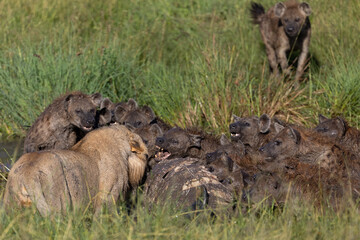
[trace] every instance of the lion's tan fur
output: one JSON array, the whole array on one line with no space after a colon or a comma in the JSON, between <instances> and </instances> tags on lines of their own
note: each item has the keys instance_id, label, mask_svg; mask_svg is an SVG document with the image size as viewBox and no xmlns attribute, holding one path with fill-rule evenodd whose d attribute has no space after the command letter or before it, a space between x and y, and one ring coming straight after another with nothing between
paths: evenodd
<instances>
[{"instance_id":1,"label":"lion's tan fur","mask_svg":"<svg viewBox=\"0 0 360 240\"><path fill-rule=\"evenodd\" d=\"M76 208L88 205L91 200L97 214L104 205L110 208L114 206L114 203L132 187L136 187L143 176L147 157L147 149L140 137L130 131L125 126L115 125L113 126L100 128L89 133L79 142L69 150L54 150L28 153L22 156L14 165L10 172L4 195L4 204L6 208L13 206L28 206L35 204L41 215L46 216L53 212L64 212L68 207Z\"/></svg>"}]
</instances>

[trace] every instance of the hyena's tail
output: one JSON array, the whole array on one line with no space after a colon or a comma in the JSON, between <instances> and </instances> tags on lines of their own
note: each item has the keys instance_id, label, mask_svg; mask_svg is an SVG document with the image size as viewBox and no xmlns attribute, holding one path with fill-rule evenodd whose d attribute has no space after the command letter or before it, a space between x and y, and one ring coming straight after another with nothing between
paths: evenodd
<instances>
[{"instance_id":1,"label":"hyena's tail","mask_svg":"<svg viewBox=\"0 0 360 240\"><path fill-rule=\"evenodd\" d=\"M251 6L250 10L252 21L255 24L260 24L262 16L265 14L265 10L263 6L260 4L253 2L251 2Z\"/></svg>"}]
</instances>

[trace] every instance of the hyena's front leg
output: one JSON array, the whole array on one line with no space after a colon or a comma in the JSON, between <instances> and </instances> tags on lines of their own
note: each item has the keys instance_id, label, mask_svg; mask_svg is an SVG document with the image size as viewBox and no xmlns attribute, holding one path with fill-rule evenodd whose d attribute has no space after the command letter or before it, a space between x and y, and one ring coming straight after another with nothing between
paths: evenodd
<instances>
[{"instance_id":1,"label":"hyena's front leg","mask_svg":"<svg viewBox=\"0 0 360 240\"><path fill-rule=\"evenodd\" d=\"M267 56L268 58L269 63L272 73L272 75L277 76L279 75L278 65L277 60L276 53L274 49L270 44L266 43L265 42Z\"/></svg>"},{"instance_id":2,"label":"hyena's front leg","mask_svg":"<svg viewBox=\"0 0 360 240\"><path fill-rule=\"evenodd\" d=\"M281 68L284 75L290 75L291 72L288 66L288 62L287 58L286 53L287 52L289 48L289 44L283 44L277 49L277 53L278 59L280 63Z\"/></svg>"},{"instance_id":3,"label":"hyena's front leg","mask_svg":"<svg viewBox=\"0 0 360 240\"><path fill-rule=\"evenodd\" d=\"M277 57L276 54L275 49L272 44L271 37L273 36L269 35L269 29L270 27L268 23L262 23L261 25L260 23L260 28L261 36L266 48L266 52L269 64L272 74L272 76L276 76L276 78L279 74Z\"/></svg>"},{"instance_id":4,"label":"hyena's front leg","mask_svg":"<svg viewBox=\"0 0 360 240\"><path fill-rule=\"evenodd\" d=\"M298 81L300 80L304 72L304 70L308 54L309 50L310 36L310 31L308 34L308 37L305 38L302 45L301 52L299 56L298 64L295 77L295 80Z\"/></svg>"}]
</instances>

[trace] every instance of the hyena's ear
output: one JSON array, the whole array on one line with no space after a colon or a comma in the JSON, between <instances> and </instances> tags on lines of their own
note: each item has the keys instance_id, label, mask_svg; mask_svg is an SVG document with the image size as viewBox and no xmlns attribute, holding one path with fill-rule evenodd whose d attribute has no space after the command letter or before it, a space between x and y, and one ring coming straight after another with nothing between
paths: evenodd
<instances>
[{"instance_id":1,"label":"hyena's ear","mask_svg":"<svg viewBox=\"0 0 360 240\"><path fill-rule=\"evenodd\" d=\"M100 106L100 109L106 108L109 109L112 104L113 104L111 100L109 98L106 98L102 99Z\"/></svg>"},{"instance_id":2,"label":"hyena's ear","mask_svg":"<svg viewBox=\"0 0 360 240\"><path fill-rule=\"evenodd\" d=\"M68 94L70 95L66 96L64 103L64 106L67 112L68 107L70 102L73 97L73 95L72 94Z\"/></svg>"},{"instance_id":3,"label":"hyena's ear","mask_svg":"<svg viewBox=\"0 0 360 240\"><path fill-rule=\"evenodd\" d=\"M274 125L276 133L278 133L285 128L285 127L277 122L275 122Z\"/></svg>"},{"instance_id":4,"label":"hyena's ear","mask_svg":"<svg viewBox=\"0 0 360 240\"><path fill-rule=\"evenodd\" d=\"M230 142L228 138L227 138L225 134L222 134L220 138L220 143L222 146L230 144Z\"/></svg>"},{"instance_id":5,"label":"hyena's ear","mask_svg":"<svg viewBox=\"0 0 360 240\"><path fill-rule=\"evenodd\" d=\"M99 126L103 126L109 124L111 122L112 116L111 111L108 109L104 107L97 111L98 121L99 121L98 124Z\"/></svg>"},{"instance_id":6,"label":"hyena's ear","mask_svg":"<svg viewBox=\"0 0 360 240\"><path fill-rule=\"evenodd\" d=\"M150 120L151 118L150 122L155 119L156 115L155 117L155 114L151 108L152 107L147 106L143 106L141 109L144 114L149 117Z\"/></svg>"},{"instance_id":7,"label":"hyena's ear","mask_svg":"<svg viewBox=\"0 0 360 240\"><path fill-rule=\"evenodd\" d=\"M276 17L281 18L285 12L286 8L286 6L281 2L280 2L276 4L274 8L274 12L275 16L278 16Z\"/></svg>"},{"instance_id":8,"label":"hyena's ear","mask_svg":"<svg viewBox=\"0 0 360 240\"><path fill-rule=\"evenodd\" d=\"M159 136L163 135L163 132L158 124L152 124L149 130L151 131L151 134L152 132L154 136Z\"/></svg>"},{"instance_id":9,"label":"hyena's ear","mask_svg":"<svg viewBox=\"0 0 360 240\"><path fill-rule=\"evenodd\" d=\"M138 108L138 104L134 99L130 98L127 103L129 110L130 111L136 110Z\"/></svg>"},{"instance_id":10,"label":"hyena's ear","mask_svg":"<svg viewBox=\"0 0 360 240\"><path fill-rule=\"evenodd\" d=\"M122 124L121 123L121 121L123 117L127 111L122 105L118 105L115 107L114 114L114 118L115 122Z\"/></svg>"},{"instance_id":11,"label":"hyena's ear","mask_svg":"<svg viewBox=\"0 0 360 240\"><path fill-rule=\"evenodd\" d=\"M266 114L262 114L260 117L259 121L259 125L260 133L267 133L269 131L270 127L271 121L270 117Z\"/></svg>"},{"instance_id":12,"label":"hyena's ear","mask_svg":"<svg viewBox=\"0 0 360 240\"><path fill-rule=\"evenodd\" d=\"M234 114L232 116L232 122L236 122L241 120L241 117L238 116Z\"/></svg>"},{"instance_id":13,"label":"hyena's ear","mask_svg":"<svg viewBox=\"0 0 360 240\"><path fill-rule=\"evenodd\" d=\"M300 133L296 130L290 127L287 130L288 134L293 138L296 144L299 144L301 139L301 137Z\"/></svg>"},{"instance_id":14,"label":"hyena's ear","mask_svg":"<svg viewBox=\"0 0 360 240\"><path fill-rule=\"evenodd\" d=\"M337 117L336 120L336 125L338 125L338 126L341 130L342 131L342 135L344 135L348 128L347 122L342 118L341 117Z\"/></svg>"},{"instance_id":15,"label":"hyena's ear","mask_svg":"<svg viewBox=\"0 0 360 240\"><path fill-rule=\"evenodd\" d=\"M318 118L319 123L322 123L326 121L327 120L329 119L321 114L320 115L319 113Z\"/></svg>"},{"instance_id":16,"label":"hyena's ear","mask_svg":"<svg viewBox=\"0 0 360 240\"><path fill-rule=\"evenodd\" d=\"M95 93L91 95L90 94L91 99L96 106L99 107L102 101L102 95L99 93Z\"/></svg>"},{"instance_id":17,"label":"hyena's ear","mask_svg":"<svg viewBox=\"0 0 360 240\"><path fill-rule=\"evenodd\" d=\"M303 13L307 16L309 16L312 12L312 11L308 3L304 2L302 2L299 6L300 10L304 12Z\"/></svg>"}]
</instances>

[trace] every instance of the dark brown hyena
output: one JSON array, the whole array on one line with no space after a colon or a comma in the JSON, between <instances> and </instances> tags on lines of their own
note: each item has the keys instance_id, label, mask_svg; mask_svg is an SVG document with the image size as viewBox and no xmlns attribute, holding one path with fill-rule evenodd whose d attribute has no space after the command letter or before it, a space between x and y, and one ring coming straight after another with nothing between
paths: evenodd
<instances>
[{"instance_id":1,"label":"dark brown hyena","mask_svg":"<svg viewBox=\"0 0 360 240\"><path fill-rule=\"evenodd\" d=\"M220 145L220 141L219 137L214 135L205 133L194 128L192 129L184 129L177 127L175 127L164 133L165 134L161 137L156 138L156 144L160 151L157 155L157 161L164 160L168 158L189 157L195 157L204 160L206 153L211 152L218 148Z\"/></svg>"},{"instance_id":2,"label":"dark brown hyena","mask_svg":"<svg viewBox=\"0 0 360 240\"><path fill-rule=\"evenodd\" d=\"M260 154L263 159L258 166L261 170L266 170L283 167L284 162L286 159L293 158L298 160L296 161L305 162L315 165L322 168L331 170L332 169L342 162L342 158L348 158L347 154L339 148L332 142L320 135L312 129L306 129L298 126L297 128L293 127L288 127L278 126L282 129L277 131L280 132L268 143L259 149Z\"/></svg>"},{"instance_id":3,"label":"dark brown hyena","mask_svg":"<svg viewBox=\"0 0 360 240\"><path fill-rule=\"evenodd\" d=\"M320 114L319 117L319 124L315 127L315 131L322 135L331 139L339 146L343 149L353 154L358 158L360 157L360 131L357 129L348 125L348 124L344 119L340 117L330 118L330 119Z\"/></svg>"},{"instance_id":4,"label":"dark brown hyena","mask_svg":"<svg viewBox=\"0 0 360 240\"><path fill-rule=\"evenodd\" d=\"M115 121L121 124L127 124L131 125L136 128L138 128L149 124L153 122L156 118L156 117L153 111L149 106L145 106L139 107L137 103L134 99L129 99L127 103L120 103L116 105L114 112Z\"/></svg>"},{"instance_id":5,"label":"dark brown hyena","mask_svg":"<svg viewBox=\"0 0 360 240\"><path fill-rule=\"evenodd\" d=\"M217 177L219 181L227 187L237 195L241 193L244 187L243 170L248 170L243 166L240 167L237 163L241 164L245 156L245 146L239 142L233 143L228 140L225 135L222 135L220 141L221 146L215 151L210 153L206 153L206 165L209 171Z\"/></svg>"},{"instance_id":6,"label":"dark brown hyena","mask_svg":"<svg viewBox=\"0 0 360 240\"><path fill-rule=\"evenodd\" d=\"M259 117L255 116L249 117L243 117L243 118L233 115L234 122L229 125L229 129L231 136L231 140L234 142L239 141L239 140L249 148L256 150L263 145L268 142L271 138L275 136L276 134L274 127L275 120L270 118L267 114L264 114Z\"/></svg>"},{"instance_id":7,"label":"dark brown hyena","mask_svg":"<svg viewBox=\"0 0 360 240\"><path fill-rule=\"evenodd\" d=\"M342 205L338 203L344 203L351 202L351 197L355 202L359 199L359 194L357 190L360 182L358 176L349 174L342 164L330 171L328 169L320 168L314 164L301 162L296 159L287 159L286 164L292 167L277 173L264 171L259 173L254 176L254 183L248 191L244 192L243 197L243 201L253 203L264 203L269 206L274 203L281 205L288 199L295 197L315 204L316 207L322 204L338 209Z\"/></svg>"},{"instance_id":8,"label":"dark brown hyena","mask_svg":"<svg viewBox=\"0 0 360 240\"><path fill-rule=\"evenodd\" d=\"M68 149L74 145L78 141L88 132L94 128L96 120L96 112L97 108L100 104L102 97L99 93L89 95L79 92L73 92L55 99L44 111L33 124L27 133L24 143L24 153L50 149Z\"/></svg>"},{"instance_id":9,"label":"dark brown hyena","mask_svg":"<svg viewBox=\"0 0 360 240\"><path fill-rule=\"evenodd\" d=\"M112 107L114 104L107 98L103 98L100 104L100 109L96 111L96 113L95 128L96 128L109 125L114 122L112 120L113 116L113 112Z\"/></svg>"},{"instance_id":10,"label":"dark brown hyena","mask_svg":"<svg viewBox=\"0 0 360 240\"><path fill-rule=\"evenodd\" d=\"M287 55L296 50L301 50L298 60L295 80L300 80L303 74L309 49L311 30L310 22L308 17L311 13L311 9L308 3L303 2L299 3L294 0L290 0L283 3L279 2L265 13L264 7L260 4L256 3L252 3L251 10L251 15L254 24L259 24L262 38L265 45L270 67L274 75L278 75L278 64L280 64L282 70L285 74L289 74Z\"/></svg>"}]
</instances>

